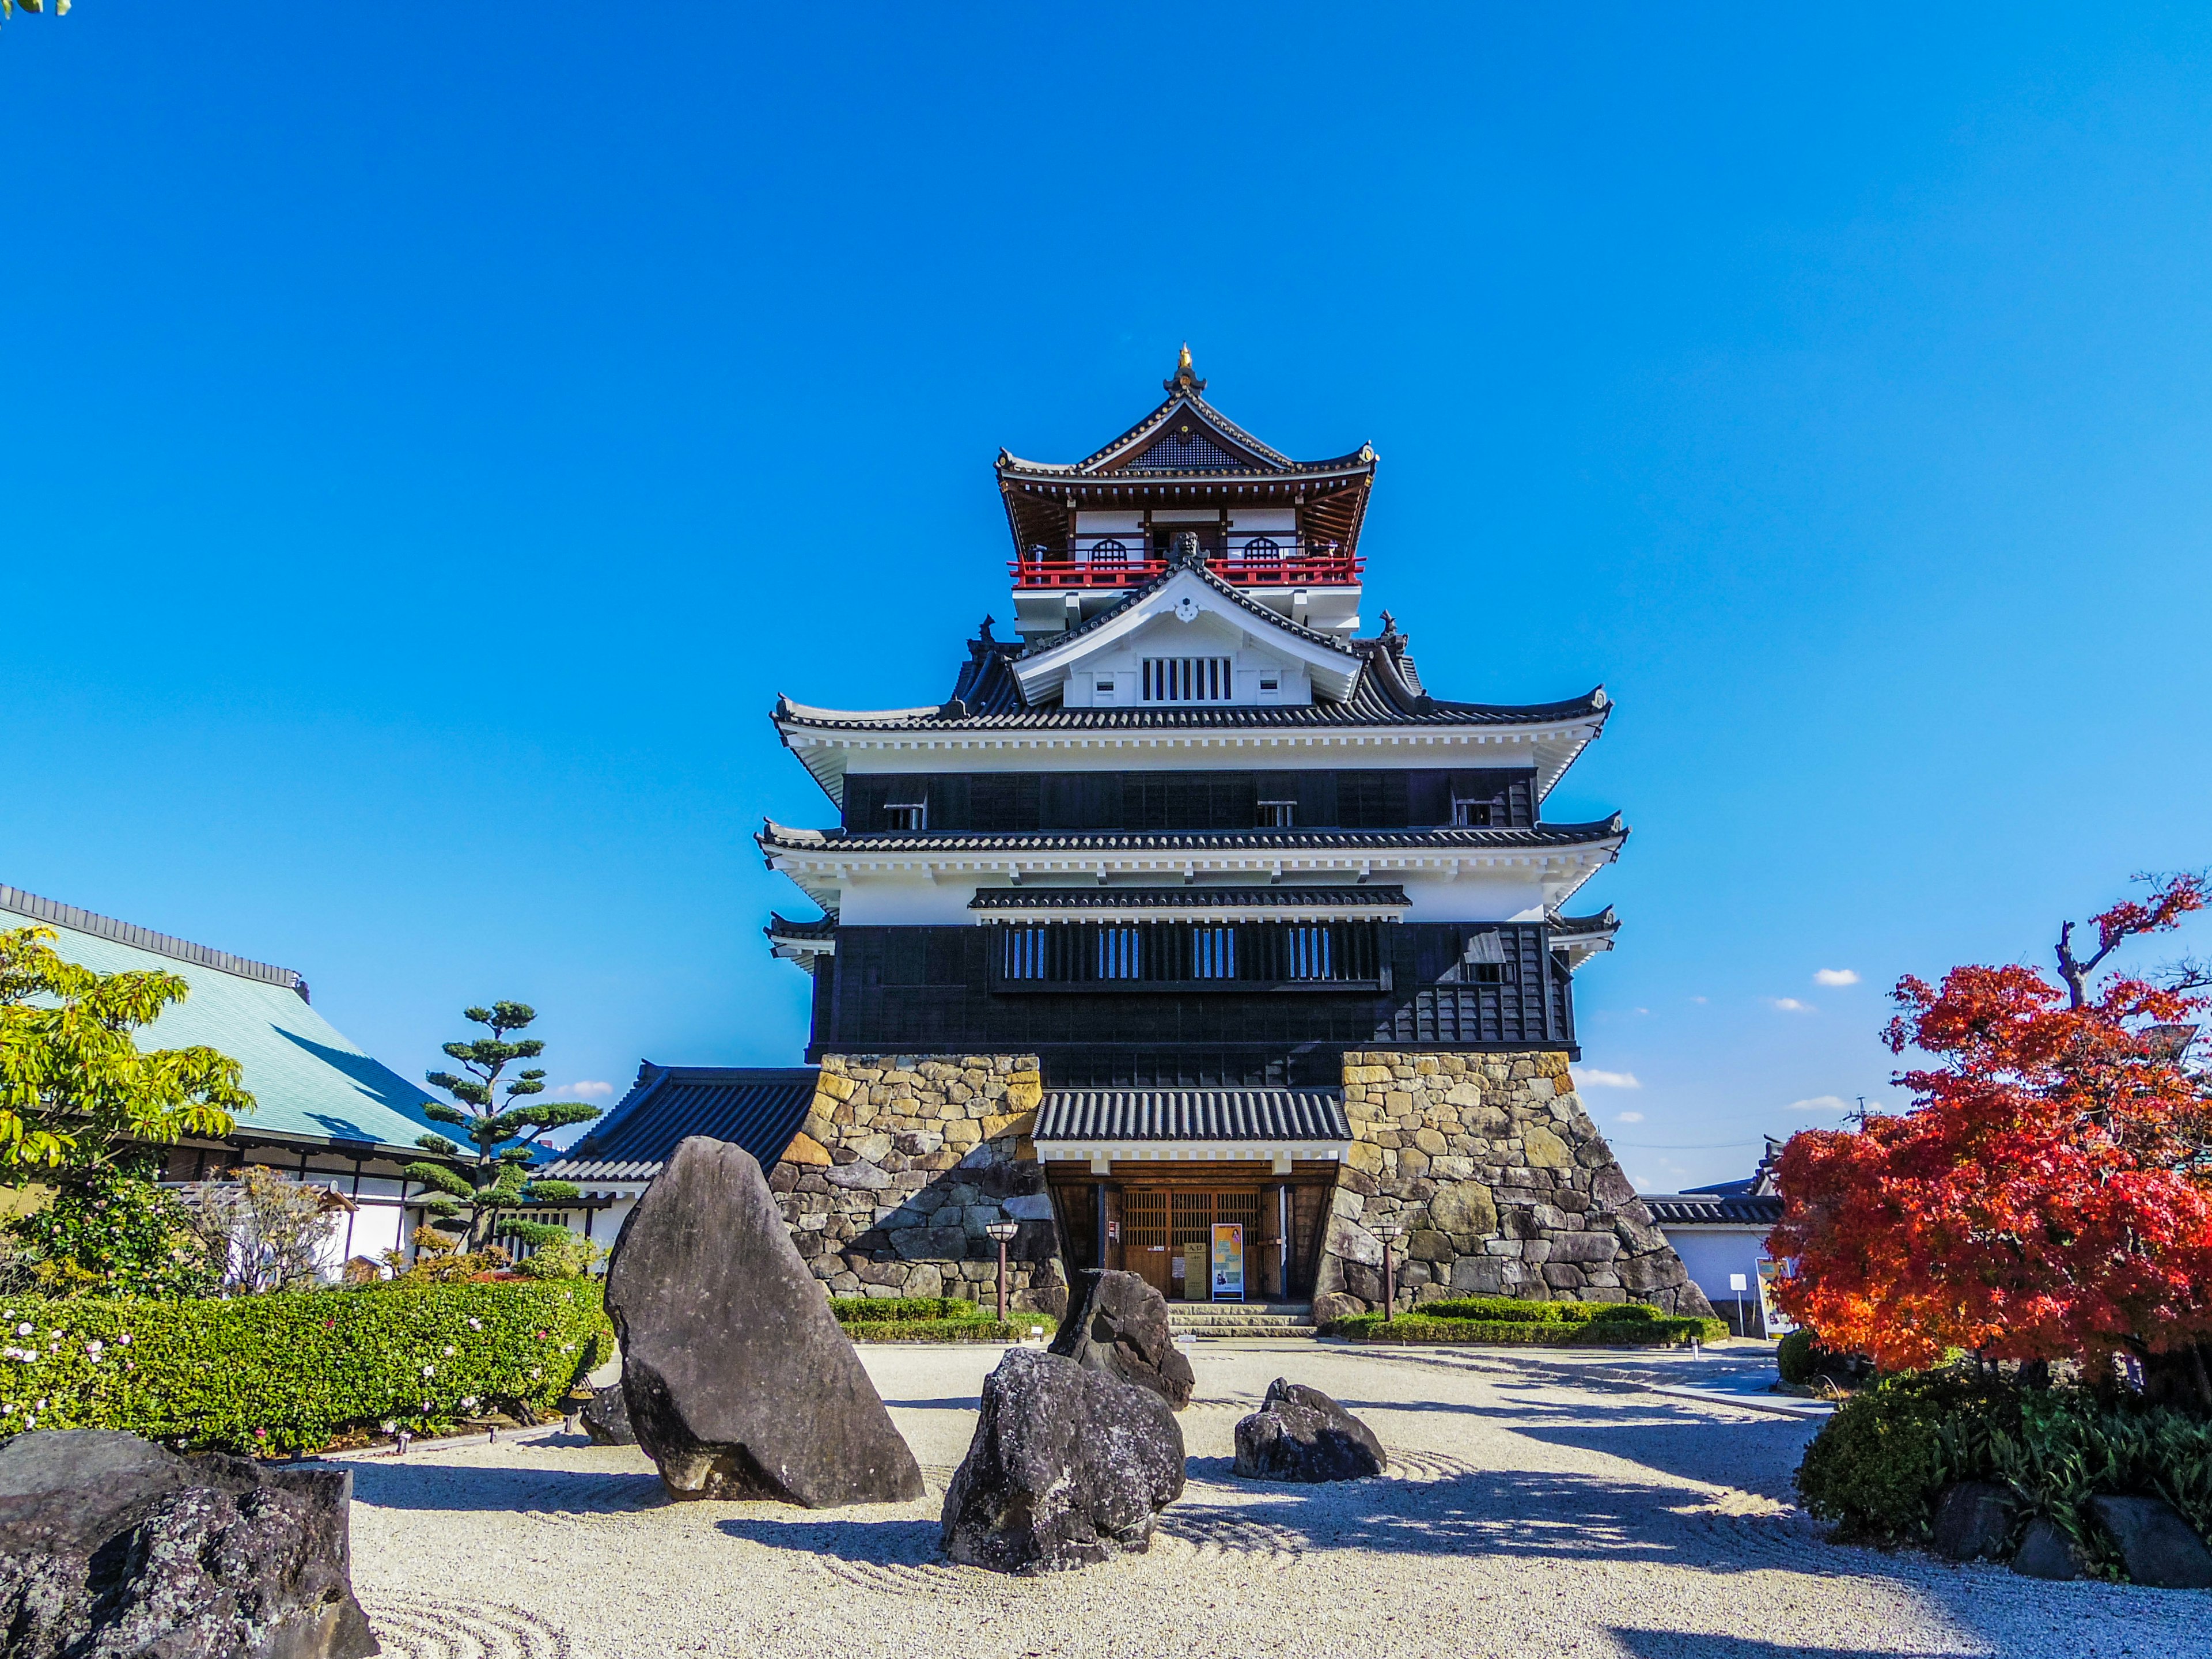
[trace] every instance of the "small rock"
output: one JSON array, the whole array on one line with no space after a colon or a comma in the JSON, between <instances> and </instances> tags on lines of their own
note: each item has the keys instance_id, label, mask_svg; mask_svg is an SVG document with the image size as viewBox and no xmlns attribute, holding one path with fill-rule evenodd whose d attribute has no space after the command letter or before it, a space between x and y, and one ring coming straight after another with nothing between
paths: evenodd
<instances>
[{"instance_id":1,"label":"small rock","mask_svg":"<svg viewBox=\"0 0 2212 1659\"><path fill-rule=\"evenodd\" d=\"M1947 1487L1937 1504L1933 1520L1932 1546L1936 1553L1955 1561L2001 1558L2014 1518L2014 1502L2007 1491L1988 1482L1962 1481Z\"/></svg>"},{"instance_id":2,"label":"small rock","mask_svg":"<svg viewBox=\"0 0 2212 1659\"><path fill-rule=\"evenodd\" d=\"M1322 1391L1279 1378L1270 1385L1260 1411L1242 1419L1236 1427L1235 1474L1246 1479L1316 1483L1366 1478L1382 1474L1386 1458L1378 1439L1364 1423Z\"/></svg>"},{"instance_id":3,"label":"small rock","mask_svg":"<svg viewBox=\"0 0 2212 1659\"><path fill-rule=\"evenodd\" d=\"M1157 1512L1181 1494L1184 1482L1184 1448L1179 1428L1163 1395L1059 1355L1017 1347L1009 1351L983 1385L980 1420L973 1441L948 1490L943 1512L942 1545L948 1560L1003 1572L1029 1574L1078 1568L1149 1548Z\"/></svg>"},{"instance_id":4,"label":"small rock","mask_svg":"<svg viewBox=\"0 0 2212 1659\"><path fill-rule=\"evenodd\" d=\"M2140 1585L2174 1589L2212 1589L2212 1554L2184 1518L2162 1501L2152 1497L2100 1495L2090 1499L2087 1507L2118 1548L2130 1578Z\"/></svg>"},{"instance_id":5,"label":"small rock","mask_svg":"<svg viewBox=\"0 0 2212 1659\"><path fill-rule=\"evenodd\" d=\"M1194 1372L1188 1358L1177 1350L1164 1297L1136 1273L1107 1270L1084 1270L1079 1276L1073 1307L1058 1331L1049 1350L1089 1370L1105 1372L1126 1382L1155 1391L1178 1411L1188 1404L1194 1388Z\"/></svg>"},{"instance_id":6,"label":"small rock","mask_svg":"<svg viewBox=\"0 0 2212 1659\"><path fill-rule=\"evenodd\" d=\"M0 1449L0 1624L9 1659L54 1659L132 1655L224 1659L364 1659L381 1650L353 1594L349 1576L350 1472L331 1468L272 1468L219 1454L186 1459L125 1432L76 1431L20 1434Z\"/></svg>"},{"instance_id":7,"label":"small rock","mask_svg":"<svg viewBox=\"0 0 2212 1659\"><path fill-rule=\"evenodd\" d=\"M2087 1576L2087 1563L2078 1547L2059 1526L2045 1517L2030 1522L2022 1542L2011 1564L2014 1571L2035 1578L2057 1581L2075 1580Z\"/></svg>"},{"instance_id":8,"label":"small rock","mask_svg":"<svg viewBox=\"0 0 2212 1659\"><path fill-rule=\"evenodd\" d=\"M619 1382L612 1385L597 1389L580 1415L580 1424L594 1443L603 1445L631 1445L638 1443L630 1424L624 1394Z\"/></svg>"}]
</instances>

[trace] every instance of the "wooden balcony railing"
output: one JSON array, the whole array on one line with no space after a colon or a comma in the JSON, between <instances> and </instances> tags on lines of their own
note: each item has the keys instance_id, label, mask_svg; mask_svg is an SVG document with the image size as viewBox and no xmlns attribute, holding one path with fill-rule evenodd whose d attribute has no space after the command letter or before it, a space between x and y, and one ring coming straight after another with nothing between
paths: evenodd
<instances>
[{"instance_id":1,"label":"wooden balcony railing","mask_svg":"<svg viewBox=\"0 0 2212 1659\"><path fill-rule=\"evenodd\" d=\"M1134 551L1117 556L1101 557L1036 549L1009 563L1017 589L1109 589L1139 586L1162 574L1168 568L1164 559L1139 557ZM1208 557L1207 567L1216 576L1237 586L1356 586L1361 580L1364 561L1338 550L1316 551L1285 547L1275 557L1245 557L1237 550Z\"/></svg>"}]
</instances>

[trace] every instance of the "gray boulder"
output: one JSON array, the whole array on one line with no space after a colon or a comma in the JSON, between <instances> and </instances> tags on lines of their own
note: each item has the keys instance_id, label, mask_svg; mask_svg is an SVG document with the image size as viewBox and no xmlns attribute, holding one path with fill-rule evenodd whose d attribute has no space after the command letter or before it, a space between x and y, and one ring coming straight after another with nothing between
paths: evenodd
<instances>
[{"instance_id":1,"label":"gray boulder","mask_svg":"<svg viewBox=\"0 0 2212 1659\"><path fill-rule=\"evenodd\" d=\"M1259 1412L1243 1418L1236 1427L1235 1473L1246 1479L1312 1483L1360 1479L1381 1474L1387 1461L1380 1442L1369 1427L1322 1391L1279 1378L1270 1385Z\"/></svg>"},{"instance_id":2,"label":"gray boulder","mask_svg":"<svg viewBox=\"0 0 2212 1659\"><path fill-rule=\"evenodd\" d=\"M2032 1520L2011 1564L2014 1571L2039 1579L2062 1581L2079 1579L2087 1576L2087 1564L2080 1549L2069 1534L2055 1522L2046 1518Z\"/></svg>"},{"instance_id":3,"label":"gray boulder","mask_svg":"<svg viewBox=\"0 0 2212 1659\"><path fill-rule=\"evenodd\" d=\"M619 1382L594 1390L592 1399L579 1413L581 1425L593 1443L603 1445L627 1445L637 1443L637 1437L631 1426L623 1388Z\"/></svg>"},{"instance_id":4,"label":"gray boulder","mask_svg":"<svg viewBox=\"0 0 2212 1659\"><path fill-rule=\"evenodd\" d=\"M943 1512L942 1547L949 1560L1003 1572L1030 1574L1080 1567L1149 1548L1157 1512L1181 1494L1184 1483L1184 1448L1179 1427L1162 1395L1052 1353L1018 1348L1009 1351L983 1386L980 1420L973 1441L948 1490Z\"/></svg>"},{"instance_id":5,"label":"gray boulder","mask_svg":"<svg viewBox=\"0 0 2212 1659\"><path fill-rule=\"evenodd\" d=\"M79 1431L21 1434L0 1449L0 1628L10 1659L363 1659L381 1650L352 1592L349 1576L350 1472L334 1468L273 1468L218 1454L185 1459L126 1432Z\"/></svg>"},{"instance_id":6,"label":"gray boulder","mask_svg":"<svg viewBox=\"0 0 2212 1659\"><path fill-rule=\"evenodd\" d=\"M1188 1357L1176 1349L1165 1299L1139 1275L1126 1272L1093 1269L1079 1273L1069 1316L1060 1324L1048 1352L1159 1395L1178 1411L1188 1404L1194 1388L1194 1373Z\"/></svg>"},{"instance_id":7,"label":"gray boulder","mask_svg":"<svg viewBox=\"0 0 2212 1659\"><path fill-rule=\"evenodd\" d=\"M1936 1553L1954 1561L2001 1559L2014 1522L2015 1507L2012 1496L2003 1489L1988 1482L1961 1481L1947 1487L1938 1500L1933 1518L1931 1544Z\"/></svg>"},{"instance_id":8,"label":"gray boulder","mask_svg":"<svg viewBox=\"0 0 2212 1659\"><path fill-rule=\"evenodd\" d=\"M623 1354L622 1384L629 1426L675 1498L775 1499L812 1508L911 1500L923 1495L922 1476L817 1283L794 1247L781 1213L754 1158L737 1146L696 1136L683 1141L624 1222L606 1276L606 1302Z\"/></svg>"},{"instance_id":9,"label":"gray boulder","mask_svg":"<svg viewBox=\"0 0 2212 1659\"><path fill-rule=\"evenodd\" d=\"M2091 1498L2087 1508L2118 1550L2130 1578L2140 1585L2172 1589L2212 1589L2212 1554L2185 1519L2162 1501L2150 1497L2100 1495Z\"/></svg>"}]
</instances>

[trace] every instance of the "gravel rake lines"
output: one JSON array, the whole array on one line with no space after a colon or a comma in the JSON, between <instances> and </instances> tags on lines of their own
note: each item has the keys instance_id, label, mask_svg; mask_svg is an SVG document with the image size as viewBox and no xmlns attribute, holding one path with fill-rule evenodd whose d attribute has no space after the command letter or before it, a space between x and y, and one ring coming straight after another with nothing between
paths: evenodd
<instances>
[{"instance_id":1,"label":"gravel rake lines","mask_svg":"<svg viewBox=\"0 0 2212 1659\"><path fill-rule=\"evenodd\" d=\"M535 1615L517 1607L417 1595L404 1598L366 1594L360 1598L387 1659L590 1659L556 1627Z\"/></svg>"}]
</instances>

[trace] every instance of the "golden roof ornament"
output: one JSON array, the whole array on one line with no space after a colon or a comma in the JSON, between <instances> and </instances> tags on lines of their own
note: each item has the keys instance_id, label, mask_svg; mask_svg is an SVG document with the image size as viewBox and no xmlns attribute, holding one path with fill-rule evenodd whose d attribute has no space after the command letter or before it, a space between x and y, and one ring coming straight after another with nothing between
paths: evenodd
<instances>
[{"instance_id":1,"label":"golden roof ornament","mask_svg":"<svg viewBox=\"0 0 2212 1659\"><path fill-rule=\"evenodd\" d=\"M1176 368L1173 375L1163 382L1164 389L1171 392L1201 393L1208 382L1195 376L1189 346L1186 341L1181 347Z\"/></svg>"}]
</instances>

